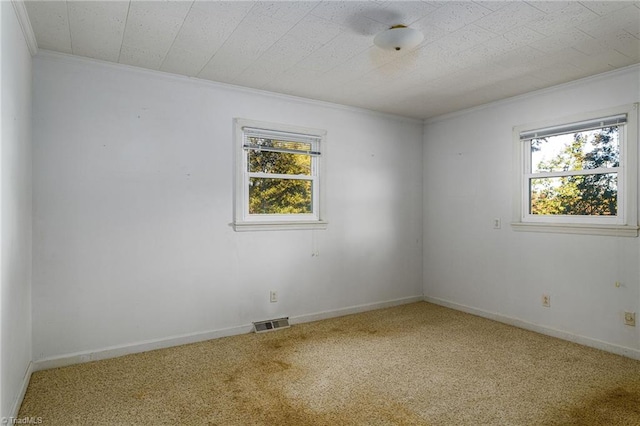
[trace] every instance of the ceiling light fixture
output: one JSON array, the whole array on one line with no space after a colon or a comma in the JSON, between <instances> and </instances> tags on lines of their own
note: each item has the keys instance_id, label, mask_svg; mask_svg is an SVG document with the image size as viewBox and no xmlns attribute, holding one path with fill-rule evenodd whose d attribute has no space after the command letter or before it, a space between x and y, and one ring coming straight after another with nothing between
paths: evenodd
<instances>
[{"instance_id":1,"label":"ceiling light fixture","mask_svg":"<svg viewBox=\"0 0 640 426\"><path fill-rule=\"evenodd\" d=\"M418 30L407 27L403 25L395 25L390 28L376 35L374 39L374 44L383 49L400 51L413 48L420 44L424 38L423 34Z\"/></svg>"}]
</instances>

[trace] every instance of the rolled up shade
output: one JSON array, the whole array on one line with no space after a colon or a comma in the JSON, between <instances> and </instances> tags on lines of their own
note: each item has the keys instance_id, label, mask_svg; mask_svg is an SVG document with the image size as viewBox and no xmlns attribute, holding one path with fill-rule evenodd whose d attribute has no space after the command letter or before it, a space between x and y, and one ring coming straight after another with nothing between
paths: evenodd
<instances>
[{"instance_id":1,"label":"rolled up shade","mask_svg":"<svg viewBox=\"0 0 640 426\"><path fill-rule=\"evenodd\" d=\"M244 139L243 149L250 150L276 152L299 154L315 156L320 156L321 152L310 149L300 149L271 146L251 143L251 139L259 138L260 139L268 139L277 141L290 142L302 144L307 144L310 148L318 145L322 138L316 136L310 135L275 131L256 128L243 127Z\"/></svg>"},{"instance_id":2,"label":"rolled up shade","mask_svg":"<svg viewBox=\"0 0 640 426\"><path fill-rule=\"evenodd\" d=\"M524 141L533 139L537 139L569 133L573 133L607 127L611 127L626 124L627 120L627 114L621 114L613 116L560 125L561 126L555 126L525 131L520 133L520 140Z\"/></svg>"}]
</instances>

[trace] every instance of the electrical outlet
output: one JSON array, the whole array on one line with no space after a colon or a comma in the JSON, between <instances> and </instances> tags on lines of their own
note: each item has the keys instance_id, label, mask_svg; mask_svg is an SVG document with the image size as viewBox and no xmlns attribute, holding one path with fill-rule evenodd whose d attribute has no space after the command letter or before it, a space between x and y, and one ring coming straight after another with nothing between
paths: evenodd
<instances>
[{"instance_id":1,"label":"electrical outlet","mask_svg":"<svg viewBox=\"0 0 640 426\"><path fill-rule=\"evenodd\" d=\"M278 295L276 291L270 291L270 302L272 303L276 303L278 300Z\"/></svg>"},{"instance_id":2,"label":"electrical outlet","mask_svg":"<svg viewBox=\"0 0 640 426\"><path fill-rule=\"evenodd\" d=\"M546 294L543 294L542 297L542 306L545 307L550 307L550 295Z\"/></svg>"},{"instance_id":3,"label":"electrical outlet","mask_svg":"<svg viewBox=\"0 0 640 426\"><path fill-rule=\"evenodd\" d=\"M636 325L636 316L635 312L625 312L624 315L624 321L625 325L634 326Z\"/></svg>"}]
</instances>

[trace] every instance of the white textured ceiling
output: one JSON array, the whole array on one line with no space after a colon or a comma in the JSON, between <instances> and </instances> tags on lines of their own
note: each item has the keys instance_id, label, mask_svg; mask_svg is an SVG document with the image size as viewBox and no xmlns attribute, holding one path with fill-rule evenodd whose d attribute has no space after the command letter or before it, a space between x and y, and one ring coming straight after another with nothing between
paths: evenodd
<instances>
[{"instance_id":1,"label":"white textured ceiling","mask_svg":"<svg viewBox=\"0 0 640 426\"><path fill-rule=\"evenodd\" d=\"M359 107L416 118L428 118L630 65L640 63L640 1L354 1L230 2L197 0L193 1L27 1L26 6L39 48L210 80ZM412 51L383 51L373 45L374 34L396 24L403 24L422 30L425 41Z\"/></svg>"}]
</instances>

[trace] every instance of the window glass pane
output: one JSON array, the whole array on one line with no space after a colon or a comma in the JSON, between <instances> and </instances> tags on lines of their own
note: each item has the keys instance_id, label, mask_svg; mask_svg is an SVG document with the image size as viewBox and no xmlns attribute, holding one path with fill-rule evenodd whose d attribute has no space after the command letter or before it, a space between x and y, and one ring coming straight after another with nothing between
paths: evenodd
<instances>
[{"instance_id":1,"label":"window glass pane","mask_svg":"<svg viewBox=\"0 0 640 426\"><path fill-rule=\"evenodd\" d=\"M311 156L299 154L276 152L248 150L248 171L258 173L272 173L298 175L311 175Z\"/></svg>"},{"instance_id":2,"label":"window glass pane","mask_svg":"<svg viewBox=\"0 0 640 426\"><path fill-rule=\"evenodd\" d=\"M536 215L583 215L606 216L617 216L617 172L607 174L600 174L530 179L530 213Z\"/></svg>"},{"instance_id":3,"label":"window glass pane","mask_svg":"<svg viewBox=\"0 0 640 426\"><path fill-rule=\"evenodd\" d=\"M531 161L532 173L583 170L618 167L620 159L619 128L615 126L574 133L552 136L545 138L531 140Z\"/></svg>"},{"instance_id":4,"label":"window glass pane","mask_svg":"<svg viewBox=\"0 0 640 426\"><path fill-rule=\"evenodd\" d=\"M249 214L312 214L312 183L310 180L294 179L252 178L250 178L249 187Z\"/></svg>"}]
</instances>

